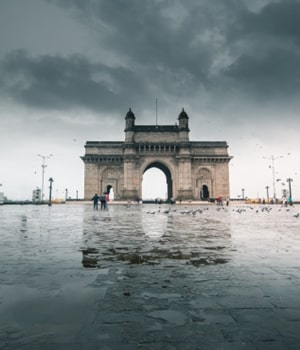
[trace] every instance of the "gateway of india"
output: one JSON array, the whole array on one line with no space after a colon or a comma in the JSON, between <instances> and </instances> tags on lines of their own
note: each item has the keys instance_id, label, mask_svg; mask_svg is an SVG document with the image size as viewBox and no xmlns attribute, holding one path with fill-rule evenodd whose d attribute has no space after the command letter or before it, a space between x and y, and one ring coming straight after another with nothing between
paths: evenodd
<instances>
[{"instance_id":1,"label":"gateway of india","mask_svg":"<svg viewBox=\"0 0 300 350\"><path fill-rule=\"evenodd\" d=\"M135 114L129 109L125 117L125 141L87 141L85 145L85 155L81 157L85 165L84 186L84 196L88 201L96 193L110 192L113 187L114 200L133 200L142 198L142 186L143 174L152 167L162 170L166 177L168 200L206 200L220 196L229 198L229 162L232 157L228 155L228 144L224 141L189 141L189 117L183 108L178 117L178 122L174 125L135 125Z\"/></svg>"}]
</instances>

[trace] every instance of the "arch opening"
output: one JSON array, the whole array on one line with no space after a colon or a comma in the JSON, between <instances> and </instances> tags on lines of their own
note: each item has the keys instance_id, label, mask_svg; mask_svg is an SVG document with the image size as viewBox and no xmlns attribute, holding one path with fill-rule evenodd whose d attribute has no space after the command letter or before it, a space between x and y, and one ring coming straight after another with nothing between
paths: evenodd
<instances>
[{"instance_id":1,"label":"arch opening","mask_svg":"<svg viewBox=\"0 0 300 350\"><path fill-rule=\"evenodd\" d=\"M207 185L203 185L200 193L200 198L203 200L209 199L209 190Z\"/></svg>"},{"instance_id":2,"label":"arch opening","mask_svg":"<svg viewBox=\"0 0 300 350\"><path fill-rule=\"evenodd\" d=\"M153 162L146 167L143 174L142 183L142 200L153 200L158 199L165 200L169 200L173 197L172 192L172 180L170 170L164 165L158 162Z\"/></svg>"},{"instance_id":3,"label":"arch opening","mask_svg":"<svg viewBox=\"0 0 300 350\"><path fill-rule=\"evenodd\" d=\"M106 191L105 191L108 195L109 196L109 200L114 200L114 190L112 185L107 185L106 187Z\"/></svg>"}]
</instances>

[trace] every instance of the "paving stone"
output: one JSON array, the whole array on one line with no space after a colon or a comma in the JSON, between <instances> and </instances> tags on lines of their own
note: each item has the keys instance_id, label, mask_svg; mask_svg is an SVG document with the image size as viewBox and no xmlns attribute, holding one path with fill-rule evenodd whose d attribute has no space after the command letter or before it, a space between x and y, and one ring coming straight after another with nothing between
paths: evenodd
<instances>
[{"instance_id":1,"label":"paving stone","mask_svg":"<svg viewBox=\"0 0 300 350\"><path fill-rule=\"evenodd\" d=\"M253 213L246 205L241 215L233 205L221 211L212 205L202 206L202 215L191 215L196 206L127 206L111 204L108 212L93 211L90 203L51 206L1 206L0 222L0 344L4 350L64 349L139 350L239 349L254 350L299 349L300 301L299 295L300 279L300 222L292 214L299 212L299 207L292 207L289 213L279 211L276 205L268 212Z\"/></svg>"}]
</instances>

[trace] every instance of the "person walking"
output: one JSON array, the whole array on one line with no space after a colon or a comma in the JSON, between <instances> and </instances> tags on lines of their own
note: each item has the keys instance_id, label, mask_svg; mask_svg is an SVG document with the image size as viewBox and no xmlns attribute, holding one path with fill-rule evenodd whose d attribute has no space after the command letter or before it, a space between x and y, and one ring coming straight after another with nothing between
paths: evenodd
<instances>
[{"instance_id":1,"label":"person walking","mask_svg":"<svg viewBox=\"0 0 300 350\"><path fill-rule=\"evenodd\" d=\"M100 196L101 207L101 211L103 209L106 209L106 198L104 192L103 195Z\"/></svg>"},{"instance_id":2,"label":"person walking","mask_svg":"<svg viewBox=\"0 0 300 350\"><path fill-rule=\"evenodd\" d=\"M105 209L108 209L109 195L107 192L104 192L105 200Z\"/></svg>"},{"instance_id":3,"label":"person walking","mask_svg":"<svg viewBox=\"0 0 300 350\"><path fill-rule=\"evenodd\" d=\"M95 194L91 200L93 201L93 208L94 210L98 210L98 206L99 198L100 198L96 192Z\"/></svg>"}]
</instances>

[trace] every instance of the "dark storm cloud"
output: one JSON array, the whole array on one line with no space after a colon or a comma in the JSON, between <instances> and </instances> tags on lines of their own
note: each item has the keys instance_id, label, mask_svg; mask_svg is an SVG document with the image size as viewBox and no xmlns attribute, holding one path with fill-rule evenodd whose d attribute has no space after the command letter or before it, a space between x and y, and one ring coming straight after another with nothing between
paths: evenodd
<instances>
[{"instance_id":1,"label":"dark storm cloud","mask_svg":"<svg viewBox=\"0 0 300 350\"><path fill-rule=\"evenodd\" d=\"M244 34L252 34L250 33L263 34L279 37L287 39L295 39L299 44L300 34L300 4L299 0L284 0L277 2L272 2L263 7L259 13L245 12L243 14L239 20L240 27L243 28Z\"/></svg>"},{"instance_id":2,"label":"dark storm cloud","mask_svg":"<svg viewBox=\"0 0 300 350\"><path fill-rule=\"evenodd\" d=\"M282 103L283 100L298 99L298 95L300 91L300 73L299 69L300 49L299 45L300 33L300 2L296 0L286 0L288 1L273 2L268 4L257 13L247 11L243 11L232 27L228 28L228 38L232 51L236 57L232 63L223 70L221 78L224 77L223 83L228 84L234 89L247 95L249 99L272 101ZM226 79L230 76L230 80Z\"/></svg>"},{"instance_id":3,"label":"dark storm cloud","mask_svg":"<svg viewBox=\"0 0 300 350\"><path fill-rule=\"evenodd\" d=\"M278 48L271 48L262 54L255 56L244 55L239 57L226 71L226 75L232 79L232 84L235 84L236 89L242 89L246 92L250 93L260 99L280 97L287 96L296 97L295 92L300 92L300 72L299 68L300 56L300 52Z\"/></svg>"},{"instance_id":4,"label":"dark storm cloud","mask_svg":"<svg viewBox=\"0 0 300 350\"><path fill-rule=\"evenodd\" d=\"M206 93L208 103L213 103L215 107L237 94L250 104L260 99L263 92L265 100L279 102L287 96L297 97L300 89L298 72L300 25L298 20L300 13L300 0L268 1L255 12L249 10L242 0L216 0L212 1L196 0L154 0L150 1L130 0L45 0L50 4L61 8L91 31L98 54L92 60L81 52L76 55L64 56L47 54L31 56L25 51L15 51L8 54L0 63L2 89L22 103L43 108L63 108L78 106L105 111L115 111L132 105L146 109L148 101L160 95L162 100L175 99L186 102L199 99L202 93Z\"/></svg>"},{"instance_id":5,"label":"dark storm cloud","mask_svg":"<svg viewBox=\"0 0 300 350\"><path fill-rule=\"evenodd\" d=\"M136 66L139 74L147 75L149 84L158 85L165 94L186 98L196 96L201 90L212 96L215 103L218 98L231 98L230 94L237 92L252 103L262 98L262 92L266 92L264 98L268 100L284 98L288 95L297 97L299 90L299 76L297 64L299 57L298 46L300 35L300 4L299 0L265 1L256 13L251 11L240 1L234 0L225 1L221 0L211 1L192 0L188 1L144 1L134 0L130 1L118 0L83 1L51 0L68 8L76 9L81 17L89 20L93 18L96 23L101 24L101 32L105 30L105 36L99 35L100 41L120 56L128 57L131 64Z\"/></svg>"},{"instance_id":6,"label":"dark storm cloud","mask_svg":"<svg viewBox=\"0 0 300 350\"><path fill-rule=\"evenodd\" d=\"M93 28L99 31L98 36L100 43L117 55L124 58L125 62L141 73L147 75L151 82L163 75L163 79L171 89L170 93L176 93L176 85L181 90L184 86L189 92L196 87L207 84L207 80L210 73L212 63L217 55L224 49L223 42L224 31L231 19L231 10L229 4L238 4L237 1L229 0L226 5L220 0L207 4L207 1L141 1L137 0L131 1L110 1L106 0L98 1L85 1L83 5L82 1L51 1L76 10L79 17L86 23L93 23ZM184 80L188 83L183 86Z\"/></svg>"},{"instance_id":7,"label":"dark storm cloud","mask_svg":"<svg viewBox=\"0 0 300 350\"><path fill-rule=\"evenodd\" d=\"M231 7L239 11L244 8L241 2L232 0L226 2L218 0L213 2L201 1L112 1L105 0L101 1L57 1L53 0L50 2L62 5L76 13L78 18L93 29L101 46L121 60L124 65L135 71L147 85L146 91L148 96L138 96L145 101L159 97L162 105L169 105L168 99L176 99L185 105L191 99L197 99L200 92L205 91L212 95L211 86L213 85L212 74L215 69L215 64L227 49L225 34L226 30L234 18ZM148 107L144 104L144 108Z\"/></svg>"},{"instance_id":8,"label":"dark storm cloud","mask_svg":"<svg viewBox=\"0 0 300 350\"><path fill-rule=\"evenodd\" d=\"M54 109L81 106L81 107L99 109L101 106L101 111L115 110L116 102L127 105L127 101L132 99L131 96L140 93L145 94L144 88L145 86L136 76L131 70L119 67L117 68L111 68L99 63L91 63L84 57L80 55L74 55L66 57L43 55L37 57L33 57L23 50L18 50L8 53L1 62L1 71L0 69L1 80L0 87L3 91L12 96L18 101L28 105L36 107ZM130 90L127 89L127 85L130 85Z\"/></svg>"}]
</instances>

